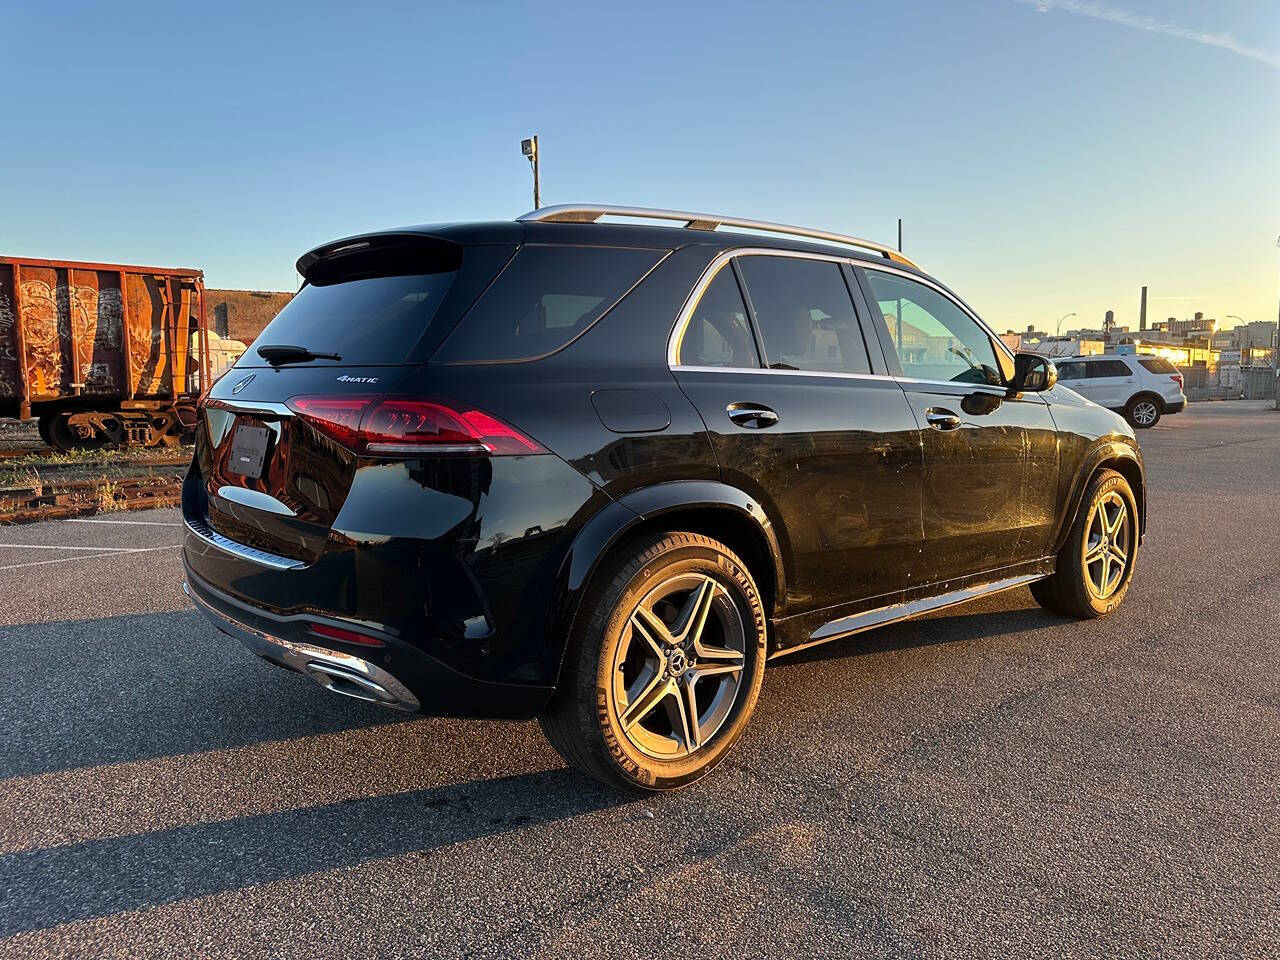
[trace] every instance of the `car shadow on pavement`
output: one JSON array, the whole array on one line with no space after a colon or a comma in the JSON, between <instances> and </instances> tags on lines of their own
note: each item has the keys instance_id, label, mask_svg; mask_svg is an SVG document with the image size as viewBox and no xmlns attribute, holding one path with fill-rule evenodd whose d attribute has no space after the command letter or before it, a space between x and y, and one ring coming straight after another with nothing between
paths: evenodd
<instances>
[{"instance_id":1,"label":"car shadow on pavement","mask_svg":"<svg viewBox=\"0 0 1280 960\"><path fill-rule=\"evenodd\" d=\"M0 707L0 778L197 752L400 722L404 715L325 692L304 678L260 661L234 640L218 632L193 610L94 619L0 626L0 648L19 669L10 672Z\"/></svg>"},{"instance_id":2,"label":"car shadow on pavement","mask_svg":"<svg viewBox=\"0 0 1280 960\"><path fill-rule=\"evenodd\" d=\"M6 906L0 914L0 937L74 921L159 905L410 853L423 853L481 837L567 819L634 801L568 770L560 769L342 802L0 856Z\"/></svg>"}]
</instances>

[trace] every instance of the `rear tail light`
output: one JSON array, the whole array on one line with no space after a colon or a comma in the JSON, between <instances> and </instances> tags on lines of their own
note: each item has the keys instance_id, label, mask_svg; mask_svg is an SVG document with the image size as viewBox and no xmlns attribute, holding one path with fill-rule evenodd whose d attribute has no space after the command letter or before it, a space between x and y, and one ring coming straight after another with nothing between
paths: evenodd
<instances>
[{"instance_id":1,"label":"rear tail light","mask_svg":"<svg viewBox=\"0 0 1280 960\"><path fill-rule=\"evenodd\" d=\"M504 422L480 410L448 401L395 397L349 396L297 396L286 401L288 407L318 430L354 452L375 455L462 455L485 456L523 455L547 453L541 445Z\"/></svg>"},{"instance_id":2,"label":"rear tail light","mask_svg":"<svg viewBox=\"0 0 1280 960\"><path fill-rule=\"evenodd\" d=\"M1179 387L1182 388L1184 384L1183 375L1179 373L1170 375L1170 379L1178 384Z\"/></svg>"}]
</instances>

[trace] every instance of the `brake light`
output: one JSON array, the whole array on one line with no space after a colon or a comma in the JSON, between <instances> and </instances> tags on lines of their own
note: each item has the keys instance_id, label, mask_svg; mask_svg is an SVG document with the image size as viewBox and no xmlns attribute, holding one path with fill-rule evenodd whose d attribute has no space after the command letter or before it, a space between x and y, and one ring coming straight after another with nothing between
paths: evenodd
<instances>
[{"instance_id":1,"label":"brake light","mask_svg":"<svg viewBox=\"0 0 1280 960\"><path fill-rule=\"evenodd\" d=\"M1170 379L1178 384L1179 387L1182 388L1184 384L1183 375L1179 373L1175 373L1170 376Z\"/></svg>"},{"instance_id":2,"label":"brake light","mask_svg":"<svg viewBox=\"0 0 1280 960\"><path fill-rule=\"evenodd\" d=\"M297 396L286 401L288 407L318 430L354 452L375 455L460 455L493 456L541 454L547 452L542 446L506 423L485 412L449 401L399 397L346 396Z\"/></svg>"}]
</instances>

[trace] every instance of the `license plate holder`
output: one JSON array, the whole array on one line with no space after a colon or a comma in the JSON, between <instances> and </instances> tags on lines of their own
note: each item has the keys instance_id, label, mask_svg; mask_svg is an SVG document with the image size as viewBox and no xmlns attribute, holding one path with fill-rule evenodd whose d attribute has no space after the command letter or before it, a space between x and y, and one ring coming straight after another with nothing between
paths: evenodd
<instances>
[{"instance_id":1,"label":"license plate holder","mask_svg":"<svg viewBox=\"0 0 1280 960\"><path fill-rule=\"evenodd\" d=\"M237 427L233 439L228 465L229 472L253 479L261 478L267 453L271 430L264 426L241 425Z\"/></svg>"}]
</instances>

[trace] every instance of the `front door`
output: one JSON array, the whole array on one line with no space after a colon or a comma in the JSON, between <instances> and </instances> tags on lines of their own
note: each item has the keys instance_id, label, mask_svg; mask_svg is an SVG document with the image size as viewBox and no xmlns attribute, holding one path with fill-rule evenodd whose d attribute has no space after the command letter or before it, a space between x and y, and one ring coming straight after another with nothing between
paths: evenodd
<instances>
[{"instance_id":1,"label":"front door","mask_svg":"<svg viewBox=\"0 0 1280 960\"><path fill-rule=\"evenodd\" d=\"M1048 550L1056 512L1058 472L1057 431L1047 404L1036 394L1009 396L1005 383L1012 360L969 312L938 287L904 274L877 269L860 271L882 322L880 333L888 353L899 359L902 384L921 429L925 467L922 503L924 542L911 585L941 584L1043 557Z\"/></svg>"},{"instance_id":2,"label":"front door","mask_svg":"<svg viewBox=\"0 0 1280 960\"><path fill-rule=\"evenodd\" d=\"M891 377L874 374L846 280L851 277L836 259L810 256L742 255L716 272L674 345L673 373L706 422L725 482L752 494L770 514L788 566L788 614L862 601L871 606L905 588L921 543L920 492L922 465L919 430L904 391Z\"/></svg>"}]
</instances>

